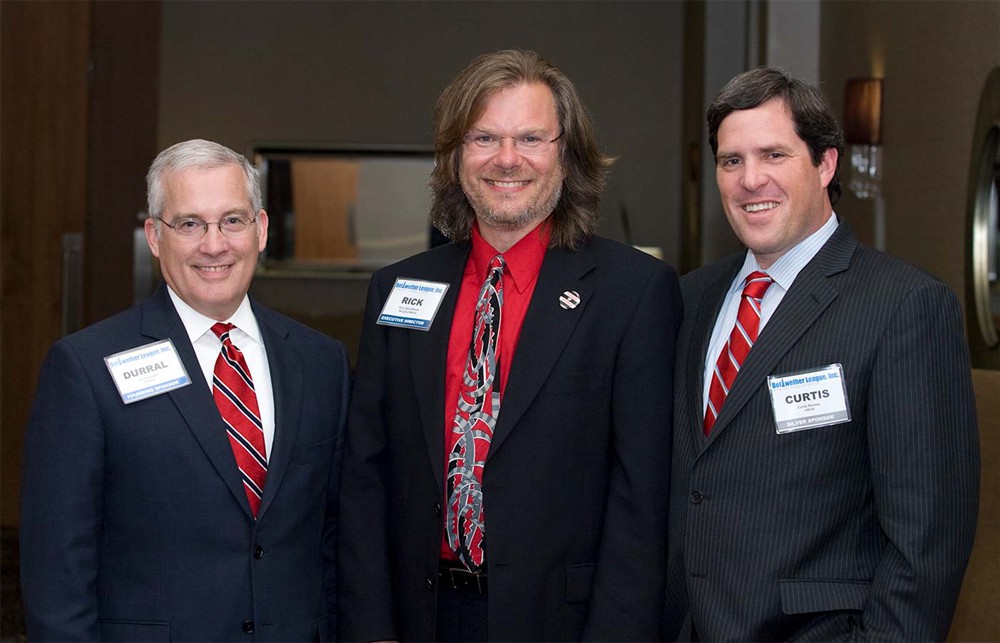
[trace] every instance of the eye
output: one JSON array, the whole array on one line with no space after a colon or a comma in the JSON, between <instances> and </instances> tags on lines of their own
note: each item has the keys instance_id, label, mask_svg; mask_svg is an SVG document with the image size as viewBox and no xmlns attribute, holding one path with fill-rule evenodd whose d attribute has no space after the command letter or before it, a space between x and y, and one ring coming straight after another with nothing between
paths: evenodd
<instances>
[{"instance_id":1,"label":"eye","mask_svg":"<svg viewBox=\"0 0 1000 643\"><path fill-rule=\"evenodd\" d=\"M222 225L227 226L237 226L242 225L245 221L244 217L240 215L230 215L222 218Z\"/></svg>"},{"instance_id":2,"label":"eye","mask_svg":"<svg viewBox=\"0 0 1000 643\"><path fill-rule=\"evenodd\" d=\"M780 152L772 152L768 154L767 153L767 158L773 160L781 159L785 157L785 154Z\"/></svg>"},{"instance_id":3,"label":"eye","mask_svg":"<svg viewBox=\"0 0 1000 643\"><path fill-rule=\"evenodd\" d=\"M719 163L720 167L725 168L734 168L740 165L741 161L740 159L733 157L727 157L719 159Z\"/></svg>"},{"instance_id":4,"label":"eye","mask_svg":"<svg viewBox=\"0 0 1000 643\"><path fill-rule=\"evenodd\" d=\"M533 147L538 145L543 141L539 136L532 134L523 136L519 139L519 143L524 146Z\"/></svg>"},{"instance_id":5,"label":"eye","mask_svg":"<svg viewBox=\"0 0 1000 643\"><path fill-rule=\"evenodd\" d=\"M471 140L476 144L483 147L488 147L494 145L498 140L495 136L487 134L475 134Z\"/></svg>"},{"instance_id":6,"label":"eye","mask_svg":"<svg viewBox=\"0 0 1000 643\"><path fill-rule=\"evenodd\" d=\"M195 219L182 219L175 224L175 229L180 232L185 233L191 233L203 228L203 223Z\"/></svg>"}]
</instances>

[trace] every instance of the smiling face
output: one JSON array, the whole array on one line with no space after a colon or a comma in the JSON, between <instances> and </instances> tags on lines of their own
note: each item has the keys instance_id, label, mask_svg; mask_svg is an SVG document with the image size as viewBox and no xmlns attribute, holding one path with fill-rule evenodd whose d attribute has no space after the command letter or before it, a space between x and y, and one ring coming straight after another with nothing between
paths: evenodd
<instances>
[{"instance_id":1,"label":"smiling face","mask_svg":"<svg viewBox=\"0 0 1000 643\"><path fill-rule=\"evenodd\" d=\"M267 245L267 214L262 210L254 214L247 194L246 179L240 167L233 164L215 168L193 168L166 173L163 177L165 199L162 215L164 221L171 224L181 218L193 217L209 223L207 232L198 239L185 239L166 226L161 226L158 234L155 221L147 219L145 225L146 237L152 252L159 260L164 279L174 292L197 312L218 321L225 321L236 311L248 289L254 272L259 252ZM239 235L224 235L214 223L224 216L241 215L258 220Z\"/></svg>"},{"instance_id":2,"label":"smiling face","mask_svg":"<svg viewBox=\"0 0 1000 643\"><path fill-rule=\"evenodd\" d=\"M498 250L504 251L533 229L553 211L560 197L564 174L561 165L558 142L547 143L561 134L554 98L550 89L544 83L527 83L499 91L488 103L482 115L470 129L470 134L485 134L502 138L499 149L492 153L474 149L468 144L463 146L459 176L462 188L476 214L483 236ZM512 137L519 138L532 135L546 141L528 153L519 152Z\"/></svg>"},{"instance_id":3,"label":"smiling face","mask_svg":"<svg viewBox=\"0 0 1000 643\"><path fill-rule=\"evenodd\" d=\"M832 209L826 189L836 171L837 149L825 150L818 166L813 164L808 145L797 134L792 115L782 99L774 98L752 109L732 111L719 126L716 176L724 210L731 226L743 243L753 251L760 266L766 269L787 251L817 230L829 219Z\"/></svg>"}]
</instances>

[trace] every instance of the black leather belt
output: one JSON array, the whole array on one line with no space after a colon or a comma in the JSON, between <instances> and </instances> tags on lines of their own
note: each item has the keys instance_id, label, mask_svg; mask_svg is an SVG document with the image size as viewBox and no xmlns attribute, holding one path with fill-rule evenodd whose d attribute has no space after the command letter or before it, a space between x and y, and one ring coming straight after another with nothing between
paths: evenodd
<instances>
[{"instance_id":1,"label":"black leather belt","mask_svg":"<svg viewBox=\"0 0 1000 643\"><path fill-rule=\"evenodd\" d=\"M485 572L470 572L461 562L441 560L439 564L438 576L439 582L442 586L481 595L487 594L487 576Z\"/></svg>"}]
</instances>

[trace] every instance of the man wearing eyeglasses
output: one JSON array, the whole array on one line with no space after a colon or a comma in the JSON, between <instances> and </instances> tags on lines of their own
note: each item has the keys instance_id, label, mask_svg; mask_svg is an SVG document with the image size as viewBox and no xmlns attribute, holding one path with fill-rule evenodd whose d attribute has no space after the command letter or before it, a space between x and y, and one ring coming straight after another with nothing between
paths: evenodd
<instances>
[{"instance_id":1,"label":"man wearing eyeglasses","mask_svg":"<svg viewBox=\"0 0 1000 643\"><path fill-rule=\"evenodd\" d=\"M611 159L597 150L592 124L571 82L562 72L530 51L500 51L477 58L446 87L436 107L432 219L452 242L379 271L371 279L345 450L338 559L341 640L655 640L659 635L665 554L665 489L669 476L674 338L681 316L677 278L671 266L635 250L593 235L599 201Z\"/></svg>"},{"instance_id":2,"label":"man wearing eyeglasses","mask_svg":"<svg viewBox=\"0 0 1000 643\"><path fill-rule=\"evenodd\" d=\"M210 141L190 140L159 153L147 176L149 217L144 230L166 282L148 302L58 341L45 359L26 437L21 530L21 576L28 633L31 640L200 640L332 640L335 627L334 556L340 457L349 383L348 362L342 345L250 300L247 295L259 252L266 246L268 218L262 207L256 171L243 156Z\"/></svg>"}]
</instances>

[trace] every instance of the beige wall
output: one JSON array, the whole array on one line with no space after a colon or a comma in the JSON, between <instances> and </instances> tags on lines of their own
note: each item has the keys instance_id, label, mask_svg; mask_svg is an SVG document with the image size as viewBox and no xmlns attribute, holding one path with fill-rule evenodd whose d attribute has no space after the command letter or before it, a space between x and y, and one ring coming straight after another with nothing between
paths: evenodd
<instances>
[{"instance_id":1,"label":"beige wall","mask_svg":"<svg viewBox=\"0 0 1000 643\"><path fill-rule=\"evenodd\" d=\"M848 2L829 0L822 5L821 40L821 80L839 118L842 114L844 83L850 77L883 76L884 193L886 212L886 250L938 276L952 287L964 303L966 193L975 121L981 89L991 69L1000 63L1000 2L992 0L882 1ZM873 209L871 202L860 202L848 194L836 208L858 231L863 239L872 239Z\"/></svg>"}]
</instances>

